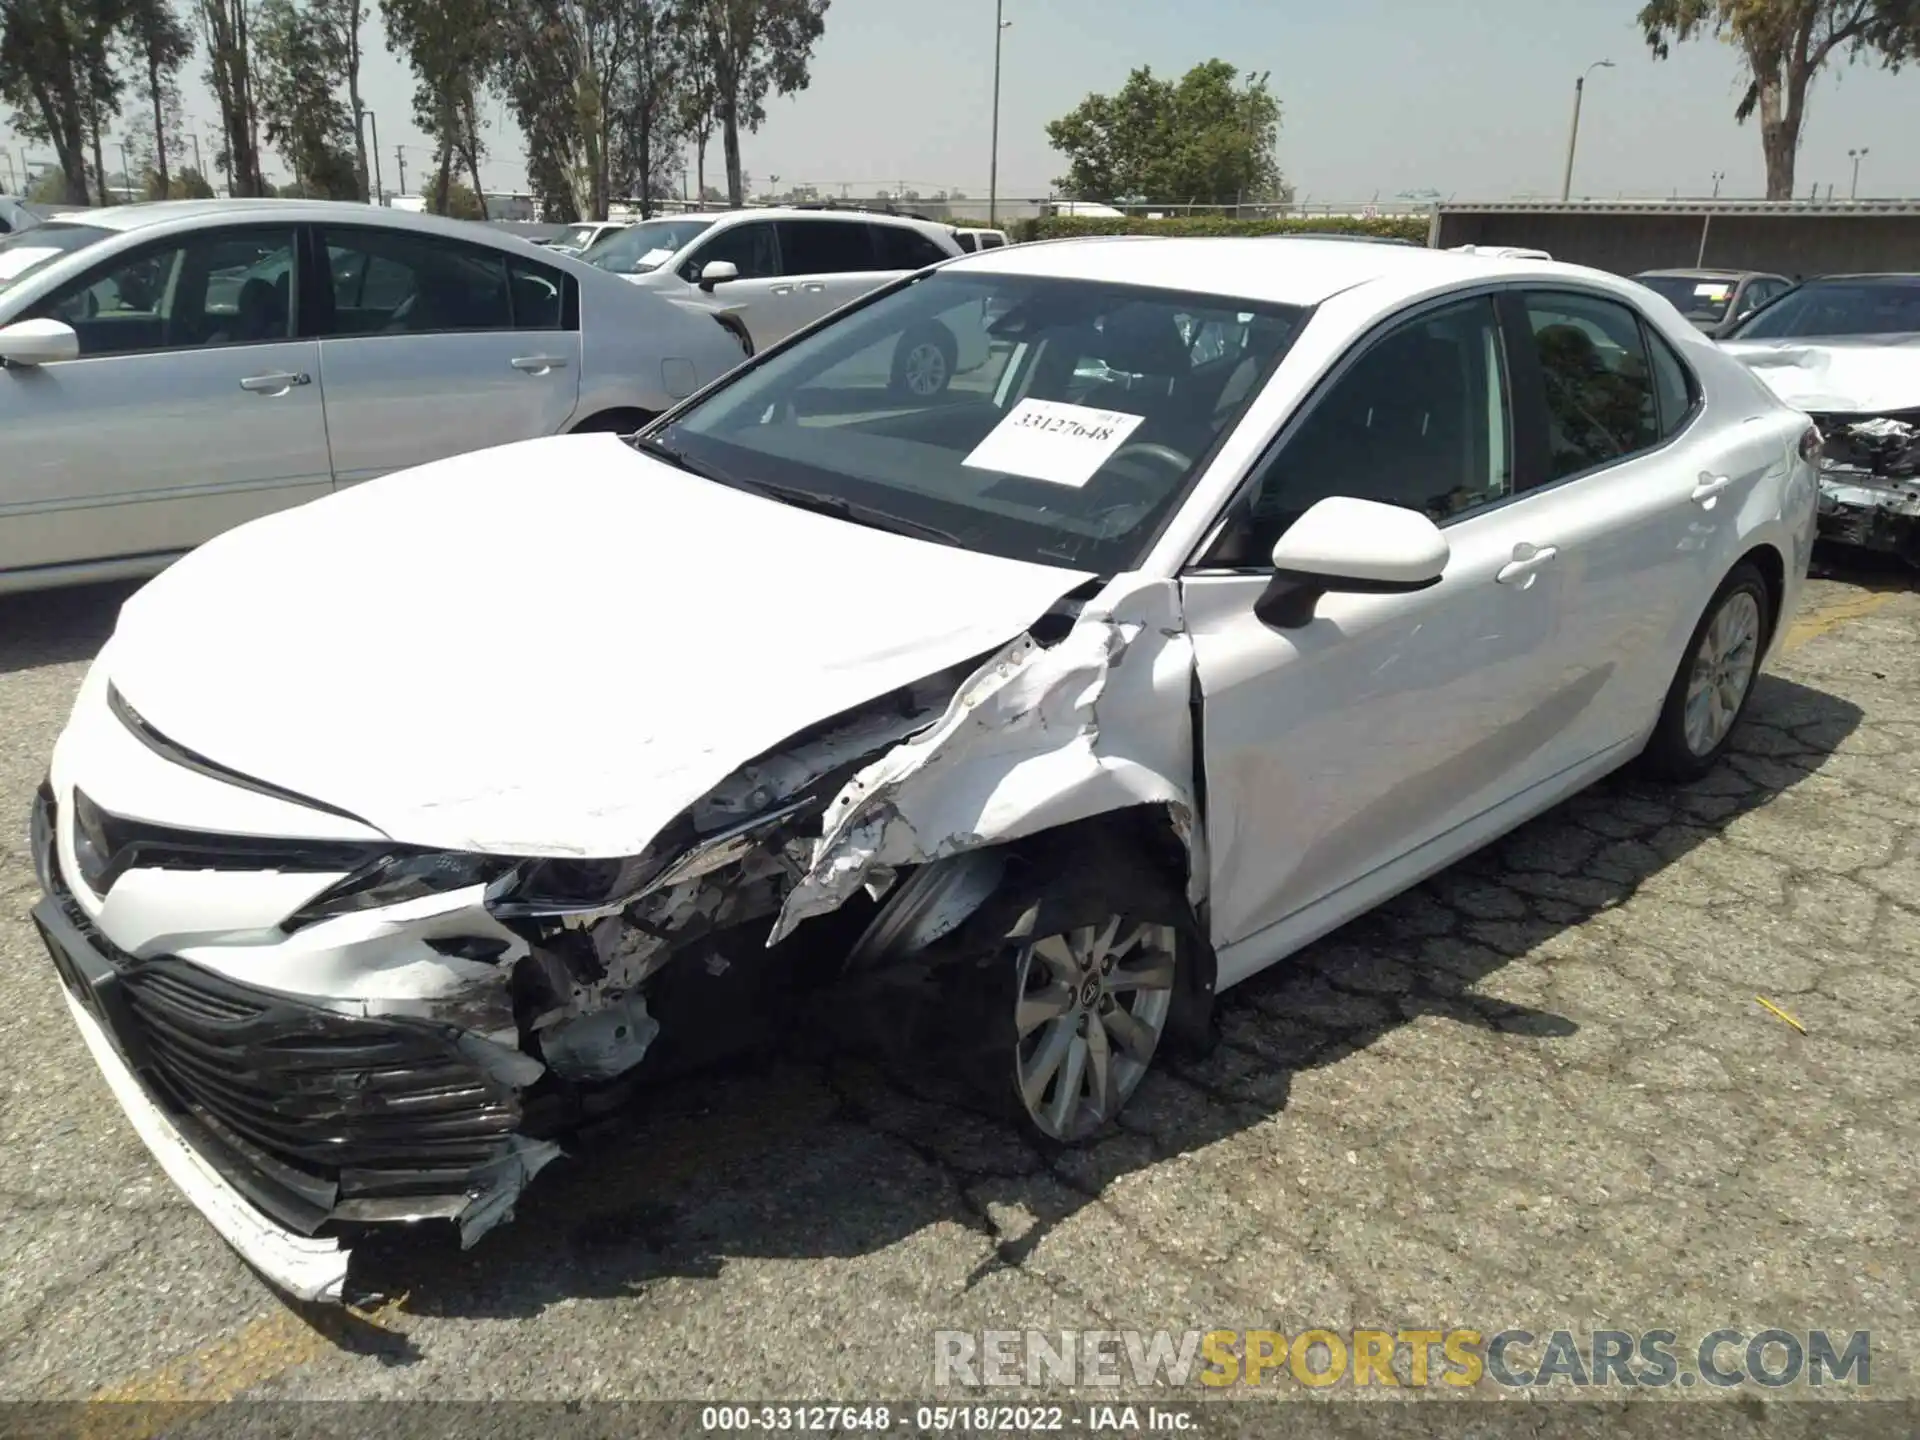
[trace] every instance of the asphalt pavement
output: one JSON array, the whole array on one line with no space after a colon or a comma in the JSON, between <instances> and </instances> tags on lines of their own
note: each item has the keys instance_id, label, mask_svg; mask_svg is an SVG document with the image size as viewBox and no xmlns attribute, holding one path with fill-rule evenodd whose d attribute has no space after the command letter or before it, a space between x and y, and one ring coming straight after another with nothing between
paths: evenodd
<instances>
[{"instance_id":1,"label":"asphalt pavement","mask_svg":"<svg viewBox=\"0 0 1920 1440\"><path fill-rule=\"evenodd\" d=\"M463 1254L450 1240L384 1244L361 1254L356 1274L390 1299L362 1314L288 1306L228 1251L147 1156L86 1056L26 913L36 891L25 847L27 807L82 674L126 590L91 589L0 602L0 859L0 1399L168 1400L196 1406L231 1398L927 1397L937 1330L1469 1329L1871 1332L1874 1394L1913 1397L1920 1130L1920 597L1899 577L1816 580L1726 765L1681 791L1612 779L1223 998L1218 1052L1149 1078L1115 1134L1086 1150L1045 1154L915 1080L849 1060L770 1059L675 1087L593 1152L555 1164L521 1202L518 1218Z\"/></svg>"}]
</instances>

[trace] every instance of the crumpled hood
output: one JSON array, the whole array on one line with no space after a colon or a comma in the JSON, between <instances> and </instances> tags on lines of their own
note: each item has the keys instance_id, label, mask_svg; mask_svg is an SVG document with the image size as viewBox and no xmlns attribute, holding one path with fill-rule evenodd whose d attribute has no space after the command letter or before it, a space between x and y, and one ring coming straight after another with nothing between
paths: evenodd
<instances>
[{"instance_id":1,"label":"crumpled hood","mask_svg":"<svg viewBox=\"0 0 1920 1440\"><path fill-rule=\"evenodd\" d=\"M1726 341L1721 348L1750 367L1781 400L1797 409L1818 413L1867 414L1920 408L1920 335L1893 335L1826 341L1782 340Z\"/></svg>"},{"instance_id":2,"label":"crumpled hood","mask_svg":"<svg viewBox=\"0 0 1920 1440\"><path fill-rule=\"evenodd\" d=\"M613 436L576 436L512 444L399 473L229 531L181 560L129 600L100 663L132 707L167 738L226 767L339 807L406 843L513 854L610 856L637 853L679 813L745 762L809 725L1005 644L1087 576L866 529L705 482L638 453Z\"/></svg>"}]
</instances>

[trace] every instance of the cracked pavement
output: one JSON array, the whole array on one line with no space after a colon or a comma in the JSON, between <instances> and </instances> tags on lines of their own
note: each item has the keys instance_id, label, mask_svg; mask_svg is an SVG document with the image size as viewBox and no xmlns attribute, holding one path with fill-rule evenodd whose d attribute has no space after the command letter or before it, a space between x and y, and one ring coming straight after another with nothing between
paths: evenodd
<instances>
[{"instance_id":1,"label":"cracked pavement","mask_svg":"<svg viewBox=\"0 0 1920 1440\"><path fill-rule=\"evenodd\" d=\"M521 1203L518 1219L463 1255L450 1240L366 1247L355 1275L398 1299L372 1319L287 1307L228 1251L150 1161L86 1056L30 923L26 807L83 670L125 588L0 600L0 938L0 1207L0 1398L929 1398L935 1329L1509 1328L1872 1330L1874 1393L1913 1397L1920 1104L1920 596L1895 581L1819 580L1758 692L1730 763L1684 790L1614 778L1223 997L1215 1053L1156 1069L1109 1138L1077 1152L1042 1153L927 1080L845 1059L775 1059L675 1086L591 1151L552 1167ZM1762 994L1805 1026L1804 1036L1759 1004Z\"/></svg>"}]
</instances>

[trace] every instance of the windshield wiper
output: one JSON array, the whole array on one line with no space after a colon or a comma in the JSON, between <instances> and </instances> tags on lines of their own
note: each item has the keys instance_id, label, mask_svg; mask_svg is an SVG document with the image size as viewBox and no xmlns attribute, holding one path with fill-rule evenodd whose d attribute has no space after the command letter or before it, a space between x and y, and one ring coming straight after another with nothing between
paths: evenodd
<instances>
[{"instance_id":1,"label":"windshield wiper","mask_svg":"<svg viewBox=\"0 0 1920 1440\"><path fill-rule=\"evenodd\" d=\"M771 500L815 513L831 516L857 525L897 534L907 535L959 547L961 542L956 535L942 529L831 495L754 480L728 478L724 482Z\"/></svg>"},{"instance_id":2,"label":"windshield wiper","mask_svg":"<svg viewBox=\"0 0 1920 1440\"><path fill-rule=\"evenodd\" d=\"M693 460L680 450L651 435L634 435L627 438L633 446L699 478L729 485L738 485L732 478Z\"/></svg>"}]
</instances>

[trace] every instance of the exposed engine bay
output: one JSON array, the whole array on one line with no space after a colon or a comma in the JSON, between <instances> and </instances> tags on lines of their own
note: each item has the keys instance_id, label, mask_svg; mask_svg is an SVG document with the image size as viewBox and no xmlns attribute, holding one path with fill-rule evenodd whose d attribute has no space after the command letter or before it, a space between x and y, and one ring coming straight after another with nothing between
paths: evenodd
<instances>
[{"instance_id":1,"label":"exposed engine bay","mask_svg":"<svg viewBox=\"0 0 1920 1440\"><path fill-rule=\"evenodd\" d=\"M1819 508L1820 533L1825 539L1900 556L1911 564L1920 565L1920 409L1880 415L1814 414L1824 439Z\"/></svg>"}]
</instances>

